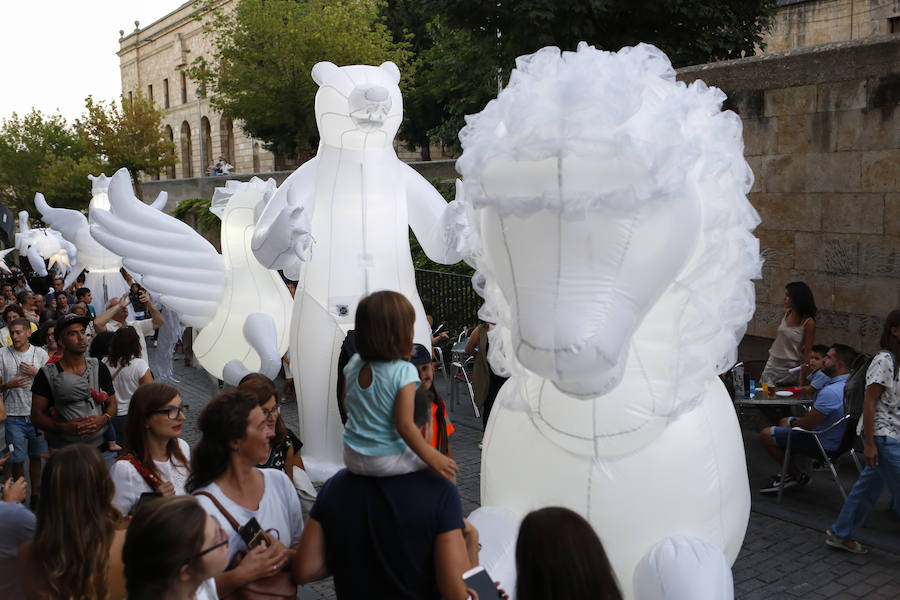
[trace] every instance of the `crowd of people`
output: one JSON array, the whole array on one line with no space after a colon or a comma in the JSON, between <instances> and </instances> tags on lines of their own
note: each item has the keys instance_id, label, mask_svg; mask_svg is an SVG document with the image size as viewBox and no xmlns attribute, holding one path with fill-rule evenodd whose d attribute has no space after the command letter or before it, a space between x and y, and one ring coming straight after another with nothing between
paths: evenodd
<instances>
[{"instance_id":1,"label":"crowd of people","mask_svg":"<svg viewBox=\"0 0 900 600\"><path fill-rule=\"evenodd\" d=\"M461 576L478 563L478 531L463 517L451 447L452 427L443 402L433 386L434 366L430 349L412 344L414 312L407 299L393 292L377 292L361 301L356 316L355 349L345 368L341 405L346 407L345 456L348 467L324 483L305 523L294 479L303 468L302 441L282 420L275 383L259 373L247 375L237 388L213 398L196 417L202 438L192 449L180 436L188 409L176 388L153 380L145 344L163 319L145 292L140 295L148 319L129 320L129 297L113 299L103 311L95 312L90 292L80 285L66 291L57 279L50 294L36 295L29 289L3 291L9 345L0 350L0 390L3 394L5 436L14 448L2 461L6 474L0 505L0 598L189 598L248 597L265 592L270 597L296 598L297 586L331 576L339 598L477 598ZM518 595L523 598L547 597L547 590L604 598L622 597L599 540L586 520L566 509L541 510L524 520L516 558L521 562ZM565 544L548 547L546 535L557 530L569 532ZM560 560L565 551L579 560ZM23 476L28 463L30 486Z\"/></svg>"}]
</instances>

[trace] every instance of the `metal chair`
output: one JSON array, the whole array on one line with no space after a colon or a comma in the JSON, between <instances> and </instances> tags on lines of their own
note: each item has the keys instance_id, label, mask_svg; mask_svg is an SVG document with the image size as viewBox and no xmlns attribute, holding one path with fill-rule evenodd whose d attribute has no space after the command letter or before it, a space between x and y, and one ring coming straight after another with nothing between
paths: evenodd
<instances>
[{"instance_id":1,"label":"metal chair","mask_svg":"<svg viewBox=\"0 0 900 600\"><path fill-rule=\"evenodd\" d=\"M456 369L458 369L454 376L454 380L459 380L465 383L476 418L480 418L480 412L475 402L474 395L474 390L470 379L468 375L467 367L474 362L474 357L470 357L463 362L453 362L451 366ZM455 400L455 394L452 393L452 396Z\"/></svg>"},{"instance_id":2,"label":"metal chair","mask_svg":"<svg viewBox=\"0 0 900 600\"><path fill-rule=\"evenodd\" d=\"M820 454L816 456L801 452L797 453L813 457L811 458L822 460L829 468L836 484L845 500L847 496L838 476L834 463L847 453L851 456L859 472L862 473L862 467L854 449L854 445L857 437L856 430L858 419L847 414L827 428L818 430L807 430L800 427L792 427L791 431L810 433L816 441ZM846 423L846 428L840 444L837 449L830 451L825 450L822 445L819 436L837 427L842 423ZM777 502L780 503L782 499L783 487L791 454L791 434L787 439L778 493Z\"/></svg>"},{"instance_id":3,"label":"metal chair","mask_svg":"<svg viewBox=\"0 0 900 600\"><path fill-rule=\"evenodd\" d=\"M435 373L440 370L443 374L447 383L450 384L450 378L445 365L444 358L442 350L439 346L434 346L434 355L437 362L437 366L435 368Z\"/></svg>"}]
</instances>

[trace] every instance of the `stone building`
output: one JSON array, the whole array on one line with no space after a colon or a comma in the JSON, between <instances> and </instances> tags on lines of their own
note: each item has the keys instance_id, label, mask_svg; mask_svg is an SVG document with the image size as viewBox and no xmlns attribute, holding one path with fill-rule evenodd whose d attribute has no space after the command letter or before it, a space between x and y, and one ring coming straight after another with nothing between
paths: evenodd
<instances>
[{"instance_id":1,"label":"stone building","mask_svg":"<svg viewBox=\"0 0 900 600\"><path fill-rule=\"evenodd\" d=\"M121 32L119 52L123 95L127 97L140 93L149 98L164 112L163 123L166 134L176 145L176 165L160 175L161 180L203 176L210 161L221 156L234 166L236 172L249 173L274 170L274 156L264 149L261 141L253 139L243 132L238 122L212 109L208 98L197 96L197 85L188 78L185 71L195 58L212 54L211 40L203 32L203 23L195 18L195 2L190 1L145 27L136 29L127 35Z\"/></svg>"},{"instance_id":2,"label":"stone building","mask_svg":"<svg viewBox=\"0 0 900 600\"><path fill-rule=\"evenodd\" d=\"M785 284L798 279L809 283L819 307L816 341L824 344L842 342L867 351L875 350L882 321L889 311L900 306L900 35L880 35L680 69L678 78L687 82L700 79L723 90L729 96L726 106L742 117L746 158L756 177L749 197L762 219L756 231L765 260L762 279L756 282L757 311L747 330L749 334L773 338L781 315Z\"/></svg>"},{"instance_id":3,"label":"stone building","mask_svg":"<svg viewBox=\"0 0 900 600\"><path fill-rule=\"evenodd\" d=\"M765 38L767 52L781 51L827 43L856 40L876 35L900 32L900 0L778 0L779 7L772 29Z\"/></svg>"}]
</instances>

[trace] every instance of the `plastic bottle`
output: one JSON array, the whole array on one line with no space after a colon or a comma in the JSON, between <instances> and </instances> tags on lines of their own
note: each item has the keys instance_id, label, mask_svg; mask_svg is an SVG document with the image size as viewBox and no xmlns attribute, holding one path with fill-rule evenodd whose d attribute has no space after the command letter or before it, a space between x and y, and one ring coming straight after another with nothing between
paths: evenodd
<instances>
[{"instance_id":1,"label":"plastic bottle","mask_svg":"<svg viewBox=\"0 0 900 600\"><path fill-rule=\"evenodd\" d=\"M755 398L756 386L755 380L751 379L749 383L749 397L751 398Z\"/></svg>"}]
</instances>

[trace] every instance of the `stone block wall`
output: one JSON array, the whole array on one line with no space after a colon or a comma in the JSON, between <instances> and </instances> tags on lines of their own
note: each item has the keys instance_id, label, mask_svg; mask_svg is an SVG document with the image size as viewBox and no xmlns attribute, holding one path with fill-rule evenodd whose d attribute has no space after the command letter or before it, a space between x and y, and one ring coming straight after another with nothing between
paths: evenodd
<instances>
[{"instance_id":1,"label":"stone block wall","mask_svg":"<svg viewBox=\"0 0 900 600\"><path fill-rule=\"evenodd\" d=\"M748 334L773 338L781 315L785 283L797 280L806 281L813 290L819 310L816 341L823 343L845 342L859 349L874 350L885 314L900 306L900 84L900 36L876 36L860 41L833 44L681 69L678 77L687 82L699 79L721 88L729 97L727 105L743 118L745 155L756 176L750 199L763 221L756 231L765 260L762 279L756 282L757 311L748 328Z\"/></svg>"},{"instance_id":2,"label":"stone block wall","mask_svg":"<svg viewBox=\"0 0 900 600\"><path fill-rule=\"evenodd\" d=\"M848 41L862 39L870 36L898 32L900 13L900 0L779 0L779 8L771 30L764 38L767 53L842 41Z\"/></svg>"}]
</instances>

